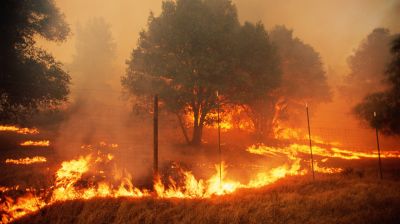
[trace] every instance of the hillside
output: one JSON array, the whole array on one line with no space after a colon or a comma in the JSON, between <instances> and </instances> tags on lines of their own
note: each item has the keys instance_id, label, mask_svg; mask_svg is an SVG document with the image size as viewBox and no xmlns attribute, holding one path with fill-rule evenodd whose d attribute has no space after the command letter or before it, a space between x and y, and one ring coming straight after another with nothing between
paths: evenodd
<instances>
[{"instance_id":1,"label":"hillside","mask_svg":"<svg viewBox=\"0 0 400 224\"><path fill-rule=\"evenodd\" d=\"M166 199L144 198L140 199L122 198L116 199L106 198L71 201L60 203L47 207L32 215L16 221L15 223L139 223L400 223L400 181L386 180L381 181L370 178L361 178L354 175L322 177L314 182L305 179L309 177L287 178L265 188L241 190L233 194L209 199Z\"/></svg>"}]
</instances>

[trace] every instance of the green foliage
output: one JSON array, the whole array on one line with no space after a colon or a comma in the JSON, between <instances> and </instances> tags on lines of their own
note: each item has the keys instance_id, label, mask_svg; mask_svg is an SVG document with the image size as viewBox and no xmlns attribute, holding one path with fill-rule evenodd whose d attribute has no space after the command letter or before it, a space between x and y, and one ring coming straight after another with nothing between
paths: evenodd
<instances>
[{"instance_id":1,"label":"green foliage","mask_svg":"<svg viewBox=\"0 0 400 224\"><path fill-rule=\"evenodd\" d=\"M392 60L387 69L385 80L388 86L387 90L374 93L366 96L361 103L358 104L354 109L355 114L362 120L367 122L370 126L379 128L384 134L400 136L400 37L399 35L393 40L391 49L392 55ZM373 115L375 111L376 116Z\"/></svg>"},{"instance_id":2,"label":"green foliage","mask_svg":"<svg viewBox=\"0 0 400 224\"><path fill-rule=\"evenodd\" d=\"M52 0L34 0L36 1L24 0L17 1L9 0L3 0L0 5L1 29L0 44L0 113L0 121L21 122L40 109L47 108L53 108L66 100L69 92L68 86L70 79L69 75L62 69L62 65L58 62L47 52L35 46L35 38L38 36L46 39L50 41L61 41L65 40L69 32L69 26L65 23L63 15L59 11Z\"/></svg>"}]
</instances>

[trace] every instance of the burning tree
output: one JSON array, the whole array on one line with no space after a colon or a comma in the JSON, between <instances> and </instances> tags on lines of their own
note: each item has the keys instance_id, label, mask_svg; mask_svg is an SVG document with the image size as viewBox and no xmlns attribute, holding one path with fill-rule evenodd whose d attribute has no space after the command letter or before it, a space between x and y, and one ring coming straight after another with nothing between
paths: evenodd
<instances>
[{"instance_id":1,"label":"burning tree","mask_svg":"<svg viewBox=\"0 0 400 224\"><path fill-rule=\"evenodd\" d=\"M39 36L45 38L46 40L60 42L66 39L69 32L69 26L65 23L64 18L52 0L24 1L18 1L6 0L1 2L0 10L1 20L0 31L1 29L0 46L1 50L0 59L0 121L18 122L42 108L53 108L66 100L69 92L68 86L70 79L69 75L62 69L62 65L52 57L53 56L44 50L35 46L35 36Z\"/></svg>"},{"instance_id":2,"label":"burning tree","mask_svg":"<svg viewBox=\"0 0 400 224\"><path fill-rule=\"evenodd\" d=\"M298 38L293 37L293 31L283 26L276 26L269 34L272 43L275 47L279 58L279 63L281 71L280 85L269 86L268 91L264 90L264 95L261 95L262 99L257 106L249 104L252 114L257 111L257 119L252 119L257 133L263 137L273 134L274 128L278 127L280 121L289 119L289 113L292 119L296 113L303 112L304 106L306 102L314 105L331 99L331 93L319 54L311 46L304 43ZM272 74L277 73L276 68L276 59L271 56L264 61L264 65L271 64L267 70L270 75L272 70ZM265 83L273 83L264 81L260 84L265 86ZM269 75L270 78L276 78L277 76ZM251 99L257 99L255 96Z\"/></svg>"},{"instance_id":3,"label":"burning tree","mask_svg":"<svg viewBox=\"0 0 400 224\"><path fill-rule=\"evenodd\" d=\"M201 144L203 126L207 121L207 114L215 110L217 106L216 90L221 94L221 101L226 102L239 92L250 91L256 91L251 85L257 83L256 79L250 81L249 77L253 77L269 70L278 70L267 62L270 56L275 62L275 58L270 55L273 51L268 41L264 28L260 25L255 26L248 24L241 28L234 5L230 1L224 0L213 1L207 0L180 0L175 2L169 1L163 3L161 16L149 15L148 30L141 32L137 48L133 50L129 63L126 76L122 78L122 84L127 88L129 92L144 99L157 93L164 103L166 108L177 115L182 124L182 115L189 113L193 114L193 135L190 142L195 145ZM258 86L266 85L265 89L275 85L276 81L269 78L264 80L262 75L256 78L261 82ZM190 140L185 133L186 140ZM250 52L255 49L258 52Z\"/></svg>"},{"instance_id":4,"label":"burning tree","mask_svg":"<svg viewBox=\"0 0 400 224\"><path fill-rule=\"evenodd\" d=\"M232 102L241 105L253 124L255 133L258 138L262 138L267 131L266 128L267 120L273 117L270 109L274 107L271 97L276 91L280 85L281 78L280 61L278 57L276 47L271 44L267 31L261 23L254 25L246 22L239 32L239 52L238 81L235 93L230 98Z\"/></svg>"}]
</instances>

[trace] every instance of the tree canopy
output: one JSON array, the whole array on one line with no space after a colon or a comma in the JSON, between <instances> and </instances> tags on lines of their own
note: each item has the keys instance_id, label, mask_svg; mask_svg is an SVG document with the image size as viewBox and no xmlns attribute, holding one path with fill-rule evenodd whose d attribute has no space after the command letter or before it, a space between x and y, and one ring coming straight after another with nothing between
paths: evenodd
<instances>
[{"instance_id":1,"label":"tree canopy","mask_svg":"<svg viewBox=\"0 0 400 224\"><path fill-rule=\"evenodd\" d=\"M340 89L342 94L349 100L358 102L360 100L366 95L374 92L381 91L386 87L386 83L382 81L385 75L385 71L390 60L390 44L394 38L388 29L380 28L376 28L361 42L357 49L354 50L353 54L349 56L347 60L351 72L345 77L343 84Z\"/></svg>"},{"instance_id":2,"label":"tree canopy","mask_svg":"<svg viewBox=\"0 0 400 224\"><path fill-rule=\"evenodd\" d=\"M384 82L389 86L386 90L373 93L366 96L361 103L358 104L354 109L355 114L362 120L368 123L371 127L378 128L385 134L390 135L400 135L400 35L397 36L392 43L391 48L391 61L388 65L385 73Z\"/></svg>"},{"instance_id":3,"label":"tree canopy","mask_svg":"<svg viewBox=\"0 0 400 224\"><path fill-rule=\"evenodd\" d=\"M306 103L315 107L322 102L330 101L332 95L319 53L311 46L302 42L300 39L293 36L293 31L283 26L276 26L271 30L270 35L272 43L276 46L280 60L280 64L282 72L281 85L269 97L269 106L268 113L272 114L267 121L266 126L270 129L278 127L278 122L284 121L297 116L294 115L304 112L304 107Z\"/></svg>"},{"instance_id":4,"label":"tree canopy","mask_svg":"<svg viewBox=\"0 0 400 224\"><path fill-rule=\"evenodd\" d=\"M263 92L277 84L276 79L269 76L278 70L268 61L277 61L273 55L274 51L269 42L264 27L260 24L255 25L248 23L242 26L239 23L235 6L228 0L180 0L163 2L161 16L155 17L152 13L149 18L148 29L140 34L138 45L133 51L128 64L127 74L122 79L122 84L133 94L144 97L158 94L167 109L180 117L183 113L193 113L193 135L191 140L192 144L201 144L202 130L208 114L216 109L218 100L222 103L224 102L242 100L248 104L251 95L242 94L251 90L254 95L256 90ZM216 95L217 90L220 94L220 99Z\"/></svg>"},{"instance_id":5,"label":"tree canopy","mask_svg":"<svg viewBox=\"0 0 400 224\"><path fill-rule=\"evenodd\" d=\"M51 54L35 46L37 36L47 40L59 42L65 40L69 32L69 28L64 19L64 17L55 5L54 1L50 0L20 0L16 1L12 0L3 0L0 4L0 15L1 19L0 32L0 81L0 120L11 122L20 122L30 115L42 108L51 108L58 105L67 99L69 91L68 85L70 80L69 75L63 69L61 63L55 60Z\"/></svg>"}]
</instances>

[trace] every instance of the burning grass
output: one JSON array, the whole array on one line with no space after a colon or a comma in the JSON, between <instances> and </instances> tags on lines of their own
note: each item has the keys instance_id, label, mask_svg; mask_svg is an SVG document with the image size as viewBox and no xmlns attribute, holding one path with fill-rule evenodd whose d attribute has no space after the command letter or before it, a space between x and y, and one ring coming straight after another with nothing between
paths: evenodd
<instances>
[{"instance_id":1,"label":"burning grass","mask_svg":"<svg viewBox=\"0 0 400 224\"><path fill-rule=\"evenodd\" d=\"M28 140L28 141L21 142L20 145L21 146L37 146L46 147L50 145L50 141L49 140L45 140L37 141Z\"/></svg>"},{"instance_id":2,"label":"burning grass","mask_svg":"<svg viewBox=\"0 0 400 224\"><path fill-rule=\"evenodd\" d=\"M16 126L14 126L0 125L0 132L14 132L20 134L37 134L40 132L35 128L20 128Z\"/></svg>"},{"instance_id":3,"label":"burning grass","mask_svg":"<svg viewBox=\"0 0 400 224\"><path fill-rule=\"evenodd\" d=\"M243 189L229 195L204 199L160 199L149 197L135 199L131 198L79 200L64 202L59 202L47 207L32 215L16 221L15 223L364 223L397 223L400 218L400 201L399 182L386 180L382 181L348 176L331 176L327 178L321 178L314 182L301 177L285 179L266 187L258 189Z\"/></svg>"},{"instance_id":4,"label":"burning grass","mask_svg":"<svg viewBox=\"0 0 400 224\"><path fill-rule=\"evenodd\" d=\"M44 163L48 160L44 157L40 156L34 156L36 157L29 158L29 157L18 159L6 159L5 162L7 164L26 165L28 165L36 163Z\"/></svg>"}]
</instances>

